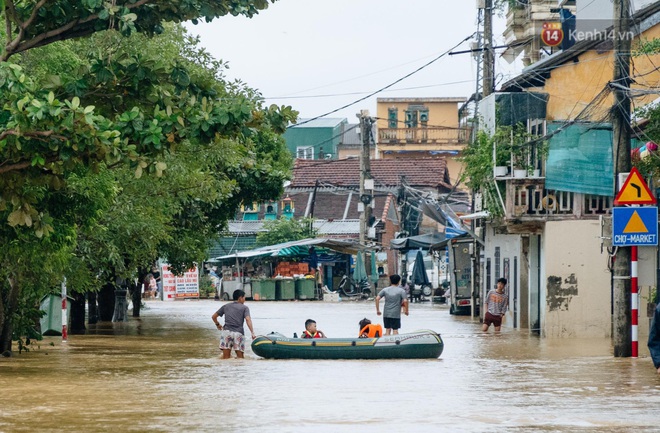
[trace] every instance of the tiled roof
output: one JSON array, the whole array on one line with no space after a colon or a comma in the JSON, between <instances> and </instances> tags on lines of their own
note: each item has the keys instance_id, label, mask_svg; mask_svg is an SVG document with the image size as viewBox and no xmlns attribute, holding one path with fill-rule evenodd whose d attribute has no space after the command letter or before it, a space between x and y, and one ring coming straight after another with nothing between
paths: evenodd
<instances>
[{"instance_id":1,"label":"tiled roof","mask_svg":"<svg viewBox=\"0 0 660 433\"><path fill-rule=\"evenodd\" d=\"M346 219L360 219L360 214L358 210L359 193L356 191L351 195L349 190L330 190L326 188L320 188L317 190L316 201L314 207L314 218L329 220L341 220L345 214ZM294 215L295 219L304 217L311 191L287 191L287 195L293 200L295 204ZM374 206L372 215L381 220L387 200L387 193L382 193L376 192L374 199Z\"/></svg>"},{"instance_id":2,"label":"tiled roof","mask_svg":"<svg viewBox=\"0 0 660 433\"><path fill-rule=\"evenodd\" d=\"M405 176L407 184L414 187L422 187L438 189L450 189L449 176L445 160L441 158L409 158L404 159L371 159L371 174L375 181L377 187L384 185L390 187L394 187L400 184L401 176ZM288 188L305 188L314 187L317 179L326 183L341 186L358 186L360 178L360 163L358 157L339 160L309 160L297 159L294 166L293 179Z\"/></svg>"}]
</instances>

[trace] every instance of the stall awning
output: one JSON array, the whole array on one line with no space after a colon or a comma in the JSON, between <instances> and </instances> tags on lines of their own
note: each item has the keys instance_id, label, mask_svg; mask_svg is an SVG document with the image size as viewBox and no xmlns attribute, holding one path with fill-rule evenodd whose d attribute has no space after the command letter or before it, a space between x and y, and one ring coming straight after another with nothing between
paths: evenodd
<instances>
[{"instance_id":1,"label":"stall awning","mask_svg":"<svg viewBox=\"0 0 660 433\"><path fill-rule=\"evenodd\" d=\"M270 246L266 246L255 249L217 257L209 261L218 261L236 258L246 258L264 256L278 256L285 255L287 249L303 246L317 246L348 254L355 254L359 251L366 251L373 250L373 248L352 241L346 240L323 238L310 238L306 239L278 244Z\"/></svg>"},{"instance_id":2,"label":"stall awning","mask_svg":"<svg viewBox=\"0 0 660 433\"><path fill-rule=\"evenodd\" d=\"M437 233L426 234L390 240L390 245L392 249L402 250L422 248L427 250L432 245L439 243L445 239L444 233L435 232Z\"/></svg>"}]
</instances>

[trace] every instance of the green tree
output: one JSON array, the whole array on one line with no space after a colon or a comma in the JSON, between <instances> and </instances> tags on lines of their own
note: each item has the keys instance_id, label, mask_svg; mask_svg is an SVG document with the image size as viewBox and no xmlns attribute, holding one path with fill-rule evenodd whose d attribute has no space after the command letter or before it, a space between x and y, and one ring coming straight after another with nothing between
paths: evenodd
<instances>
[{"instance_id":1,"label":"green tree","mask_svg":"<svg viewBox=\"0 0 660 433\"><path fill-rule=\"evenodd\" d=\"M258 233L256 240L258 246L264 246L273 245L286 242L300 240L308 238L316 238L317 232L313 227L313 218L291 219L281 218L279 219L265 222L263 226L264 231Z\"/></svg>"},{"instance_id":2,"label":"green tree","mask_svg":"<svg viewBox=\"0 0 660 433\"><path fill-rule=\"evenodd\" d=\"M157 257L164 256L180 270L199 258L209 236L221 229L241 201L277 197L289 172L290 161L280 135L297 114L288 107L263 107L259 93L239 83L225 83L222 79L222 65L197 46L180 28L174 28L157 43L145 36L164 32L168 28L162 22L242 14L250 16L267 6L267 1L169 2L165 5L149 1L110 2L82 1L1 2L8 31L2 60L20 52L19 63L0 63L0 219L7 222L0 227L5 243L20 245L20 251L8 249L0 258L3 279L0 283L0 352L11 350L11 336L32 286L37 296L53 288L64 274L80 291L94 290L114 277L129 277ZM49 43L97 33L92 40L59 42L56 48ZM36 264L59 256L59 267ZM148 195L148 205L137 204L141 194ZM177 192L169 201L167 191ZM144 47L151 42L151 54Z\"/></svg>"},{"instance_id":3,"label":"green tree","mask_svg":"<svg viewBox=\"0 0 660 433\"><path fill-rule=\"evenodd\" d=\"M151 35L162 33L164 29L164 23L171 22L178 23L191 20L194 24L201 19L208 21L230 14L235 16L240 15L251 17L268 7L268 0L173 0L165 2L154 0L114 0L110 2L99 0L0 0L0 10L4 12L5 27L8 31L0 61L5 61L15 54L59 41L88 36L97 32L112 29L120 31L123 35L128 36L135 32Z\"/></svg>"}]
</instances>

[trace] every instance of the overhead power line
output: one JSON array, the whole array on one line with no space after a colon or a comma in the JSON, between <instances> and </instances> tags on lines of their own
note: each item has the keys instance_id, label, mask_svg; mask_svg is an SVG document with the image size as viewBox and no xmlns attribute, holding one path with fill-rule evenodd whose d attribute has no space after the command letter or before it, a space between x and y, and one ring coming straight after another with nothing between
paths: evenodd
<instances>
[{"instance_id":1,"label":"overhead power line","mask_svg":"<svg viewBox=\"0 0 660 433\"><path fill-rule=\"evenodd\" d=\"M465 42L473 37L474 33L462 40L457 44L433 59L415 70L376 91L369 94L350 103L340 107L318 116L306 120L291 126L291 129L324 117L349 107L354 105L371 97L391 87L422 70L434 63Z\"/></svg>"}]
</instances>

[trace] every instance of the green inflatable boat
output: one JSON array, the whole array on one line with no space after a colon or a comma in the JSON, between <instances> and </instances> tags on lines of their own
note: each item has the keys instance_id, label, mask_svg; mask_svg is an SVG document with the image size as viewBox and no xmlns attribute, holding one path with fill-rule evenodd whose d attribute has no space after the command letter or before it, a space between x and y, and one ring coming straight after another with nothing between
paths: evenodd
<instances>
[{"instance_id":1,"label":"green inflatable boat","mask_svg":"<svg viewBox=\"0 0 660 433\"><path fill-rule=\"evenodd\" d=\"M410 333L386 336L378 338L334 338L312 339L289 338L279 333L273 333L255 338L251 345L253 352L260 357L275 359L436 359L441 355L444 345L441 337L438 333L428 330L421 330Z\"/></svg>"}]
</instances>

